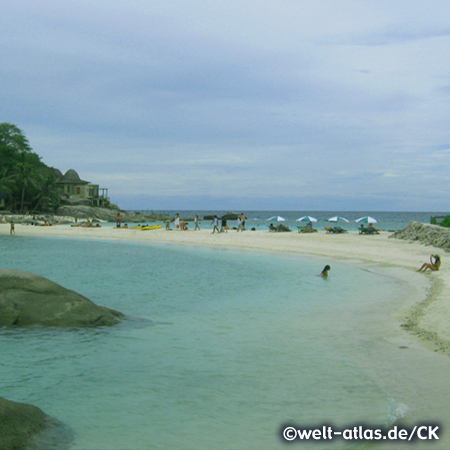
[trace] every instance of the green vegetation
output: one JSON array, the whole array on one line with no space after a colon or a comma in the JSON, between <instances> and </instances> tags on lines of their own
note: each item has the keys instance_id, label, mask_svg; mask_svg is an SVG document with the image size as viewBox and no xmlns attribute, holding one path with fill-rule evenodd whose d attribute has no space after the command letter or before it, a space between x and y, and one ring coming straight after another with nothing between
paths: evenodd
<instances>
[{"instance_id":1,"label":"green vegetation","mask_svg":"<svg viewBox=\"0 0 450 450\"><path fill-rule=\"evenodd\" d=\"M445 227L449 227L450 229L450 215L447 215L439 224L439 225Z\"/></svg>"},{"instance_id":2,"label":"green vegetation","mask_svg":"<svg viewBox=\"0 0 450 450\"><path fill-rule=\"evenodd\" d=\"M7 192L6 206L8 210L21 212L52 211L59 205L60 199L55 182L55 177L52 169L43 163L38 155L34 153L23 131L13 124L0 122L0 192Z\"/></svg>"},{"instance_id":3,"label":"green vegetation","mask_svg":"<svg viewBox=\"0 0 450 450\"><path fill-rule=\"evenodd\" d=\"M450 228L450 215L448 215L443 218L440 216L432 217L430 221L431 224L438 225Z\"/></svg>"}]
</instances>

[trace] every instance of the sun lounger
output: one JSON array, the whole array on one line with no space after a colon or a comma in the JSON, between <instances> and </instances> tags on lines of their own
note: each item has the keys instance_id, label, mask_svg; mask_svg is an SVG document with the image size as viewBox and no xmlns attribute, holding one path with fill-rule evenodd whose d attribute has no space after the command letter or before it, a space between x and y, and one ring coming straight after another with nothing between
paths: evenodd
<instances>
[{"instance_id":1,"label":"sun lounger","mask_svg":"<svg viewBox=\"0 0 450 450\"><path fill-rule=\"evenodd\" d=\"M349 231L339 227L332 227L334 228L329 227L325 227L326 232L329 233L337 234L346 233Z\"/></svg>"},{"instance_id":2,"label":"sun lounger","mask_svg":"<svg viewBox=\"0 0 450 450\"><path fill-rule=\"evenodd\" d=\"M375 234L379 234L378 230L377 230L374 228L369 228L371 227L365 228L363 228L363 227L359 229L359 234L367 234L371 235Z\"/></svg>"},{"instance_id":3,"label":"sun lounger","mask_svg":"<svg viewBox=\"0 0 450 450\"><path fill-rule=\"evenodd\" d=\"M285 225L281 224L277 226L276 227L272 224L268 226L269 228L269 233L270 231L277 232L290 232L293 230L290 230L288 226L283 226Z\"/></svg>"},{"instance_id":4,"label":"sun lounger","mask_svg":"<svg viewBox=\"0 0 450 450\"><path fill-rule=\"evenodd\" d=\"M298 227L298 232L301 233L310 233L317 232L318 230L313 228L309 226L303 226L305 227L299 226Z\"/></svg>"}]
</instances>

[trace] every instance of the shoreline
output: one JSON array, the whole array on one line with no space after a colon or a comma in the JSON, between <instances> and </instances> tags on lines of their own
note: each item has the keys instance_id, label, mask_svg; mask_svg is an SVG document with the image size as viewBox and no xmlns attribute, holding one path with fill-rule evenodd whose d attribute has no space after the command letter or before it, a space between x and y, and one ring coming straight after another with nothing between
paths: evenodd
<instances>
[{"instance_id":1,"label":"shoreline","mask_svg":"<svg viewBox=\"0 0 450 450\"><path fill-rule=\"evenodd\" d=\"M441 271L428 274L415 273L417 269L435 250L418 242L399 239L389 239L390 232L371 236L359 235L357 231L339 235L327 234L323 231L314 234L288 233L271 233L262 230L239 233L232 231L221 234L212 234L210 230L195 231L120 229L110 227L92 228L74 228L64 225L48 227L16 226L16 236L9 236L9 226L0 224L0 236L6 239L19 239L23 236L40 238L91 239L173 246L192 246L217 249L221 251L231 250L273 253L296 256L312 256L311 264L317 264L319 274L327 257L331 263L330 282L333 276L333 261L340 262L356 269L367 270L383 277L389 277L400 283L400 294L392 300L385 300L381 309L376 310L373 319L370 314L364 318L368 333L377 340L376 346L361 346L360 369L392 400L393 410L389 410L387 415L393 419L392 425L411 426L432 423L446 425L450 423L447 401L448 386L445 375L450 369L450 353L449 326L446 319L449 315L450 308L443 294L450 281L449 257L443 252ZM440 430L440 441L432 443L434 448L448 448L450 436ZM401 448L404 443L384 442L377 445L381 449Z\"/></svg>"},{"instance_id":2,"label":"shoreline","mask_svg":"<svg viewBox=\"0 0 450 450\"><path fill-rule=\"evenodd\" d=\"M203 229L199 231L190 230L186 231L158 229L145 231L138 229L118 229L111 227L86 228L61 225L46 227L38 227L17 224L16 234L12 239L22 236L41 237L53 237L116 240L159 244L204 246L218 248L233 248L248 251L260 251L313 256L346 262L354 266L360 264L375 266L388 276L394 276L411 285L428 285L421 294L413 299L407 299L398 319L402 329L409 334L416 336L428 349L450 356L450 327L444 319L450 316L450 305L443 296L444 289L450 285L449 257L444 254L440 271L426 274L416 274L415 270L423 263L427 261L434 248L415 241L407 241L400 239L389 239L392 233L386 232L371 236L359 235L357 231L350 231L344 234L328 234L323 231L311 234L287 233L270 233L264 230L237 232L231 229L228 233L212 234L211 230ZM0 224L0 235L9 235L9 224ZM404 269L402 276L392 273L394 268ZM443 249L438 249L441 254Z\"/></svg>"}]
</instances>

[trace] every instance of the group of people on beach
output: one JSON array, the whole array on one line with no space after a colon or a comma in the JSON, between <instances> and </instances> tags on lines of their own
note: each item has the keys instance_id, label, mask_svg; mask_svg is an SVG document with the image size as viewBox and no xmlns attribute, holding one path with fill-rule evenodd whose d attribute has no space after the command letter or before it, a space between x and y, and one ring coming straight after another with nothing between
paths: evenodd
<instances>
[{"instance_id":1,"label":"group of people on beach","mask_svg":"<svg viewBox=\"0 0 450 450\"><path fill-rule=\"evenodd\" d=\"M215 214L211 223L213 229L212 233L219 233L228 232L231 228L229 227L227 219L224 217L220 218ZM166 230L171 230L172 222L177 230L185 231L189 230L187 221L181 219L179 214L177 213L174 219L173 218L169 218L165 220ZM237 217L238 227L233 229L239 232L245 231L245 225L246 217L244 213L242 213ZM196 215L193 220L194 226L194 231L200 230L200 220L198 215ZM219 226L219 220L220 222L220 229Z\"/></svg>"},{"instance_id":2,"label":"group of people on beach","mask_svg":"<svg viewBox=\"0 0 450 450\"><path fill-rule=\"evenodd\" d=\"M229 232L227 231L231 229L228 225L227 219L224 217L221 218L221 226L220 231L218 227L219 219L217 215L215 215L212 222L211 221L211 225L213 225L213 229L212 234L213 234L217 231L218 233ZM236 230L237 232L241 231L241 232L245 231L245 225L246 217L244 213L241 213L237 218L238 226Z\"/></svg>"},{"instance_id":3,"label":"group of people on beach","mask_svg":"<svg viewBox=\"0 0 450 450\"><path fill-rule=\"evenodd\" d=\"M170 226L173 221L176 228L177 229L183 231L187 231L188 229L188 225L187 221L183 220L181 220L179 213L177 213L175 219L169 218L165 220L166 230L171 230ZM200 230L200 225L199 227L200 220L198 215L196 215L193 220L194 224L194 231L199 230Z\"/></svg>"},{"instance_id":4,"label":"group of people on beach","mask_svg":"<svg viewBox=\"0 0 450 450\"><path fill-rule=\"evenodd\" d=\"M101 225L98 223L94 225L92 220L88 220L87 223L81 224L71 225L71 227L75 227L90 228L101 228Z\"/></svg>"},{"instance_id":5,"label":"group of people on beach","mask_svg":"<svg viewBox=\"0 0 450 450\"><path fill-rule=\"evenodd\" d=\"M441 264L441 257L437 254L432 254L430 257L430 262L423 263L421 267L416 271L422 273L428 270L433 271L439 271ZM221 227L219 230L219 217L215 214L211 223L213 227L212 234L219 233L228 232L230 229L226 217L220 217ZM181 220L180 216L177 212L175 219L170 218L166 220L166 230L170 230L170 224L174 222L176 229L184 231L189 229L185 220ZM246 230L245 226L246 216L242 212L237 218L238 223L237 232L241 231L242 232ZM102 226L98 224L94 225L90 219L86 224L80 224L72 225L72 227L84 227L89 228ZM319 275L324 278L327 278L331 267L327 264ZM200 230L199 224L200 220L197 214L193 220L195 226L194 230ZM116 226L117 228L121 227L122 217L119 212L116 216ZM11 235L15 234L15 225L14 221L10 221L10 233ZM128 228L128 224L125 224L124 228ZM272 230L270 226L268 230ZM288 228L286 231L290 231Z\"/></svg>"}]
</instances>

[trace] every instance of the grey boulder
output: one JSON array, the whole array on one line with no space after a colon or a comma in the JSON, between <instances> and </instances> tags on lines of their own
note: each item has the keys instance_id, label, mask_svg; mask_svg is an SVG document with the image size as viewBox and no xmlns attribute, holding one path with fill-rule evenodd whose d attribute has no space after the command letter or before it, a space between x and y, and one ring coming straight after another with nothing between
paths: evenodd
<instances>
[{"instance_id":1,"label":"grey boulder","mask_svg":"<svg viewBox=\"0 0 450 450\"><path fill-rule=\"evenodd\" d=\"M104 326L117 324L125 317L121 312L97 305L85 297L71 290L65 288L41 276L28 272L6 269L0 269L0 326L29 326L34 325L71 327Z\"/></svg>"},{"instance_id":2,"label":"grey boulder","mask_svg":"<svg viewBox=\"0 0 450 450\"><path fill-rule=\"evenodd\" d=\"M0 450L13 450L25 448L34 438L47 428L49 418L42 410L35 406L29 404L13 402L0 397Z\"/></svg>"}]
</instances>

